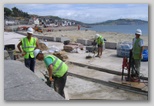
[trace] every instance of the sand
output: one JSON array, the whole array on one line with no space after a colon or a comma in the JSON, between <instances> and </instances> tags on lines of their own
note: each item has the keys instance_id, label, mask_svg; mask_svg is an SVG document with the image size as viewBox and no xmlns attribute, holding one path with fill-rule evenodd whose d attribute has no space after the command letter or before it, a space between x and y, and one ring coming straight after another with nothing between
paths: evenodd
<instances>
[{"instance_id":1,"label":"sand","mask_svg":"<svg viewBox=\"0 0 154 106\"><path fill-rule=\"evenodd\" d=\"M87 30L89 31L81 30L71 30L69 31L61 31L45 32L43 33L45 37L46 36L61 37L66 37L70 38L72 42L76 42L78 38L87 39L91 40L94 39L95 35L96 33L97 35L97 33L102 35L107 41L108 42L112 42L116 43L126 41L132 42L132 39L136 36L134 35L120 33L110 32L103 32L99 33L95 31ZM143 39L145 47L146 46L148 46L148 36L141 36L142 40Z\"/></svg>"},{"instance_id":2,"label":"sand","mask_svg":"<svg viewBox=\"0 0 154 106\"><path fill-rule=\"evenodd\" d=\"M51 27L43 28L43 31L45 32L42 33L35 32L35 33L40 35L41 36L46 36L61 37L66 37L71 38L69 39L73 42L76 42L78 38L87 39L92 40L90 39L94 39L95 35L96 33L97 35L97 33L102 35L107 41L108 42L112 42L116 43L126 41L132 42L132 40L135 36L135 33L134 35L128 34L119 33L115 32L99 32L99 33L95 31L89 30L79 30L78 31L77 26L70 26L64 27L60 26L62 27ZM142 40L143 39L145 47L146 46L148 46L148 36L141 36ZM19 26L9 26L10 29L16 28ZM48 29L52 30L52 32L46 32ZM30 27L34 27L33 25L29 25ZM28 26L26 25L19 25L22 26ZM134 29L134 33L135 31L137 29Z\"/></svg>"}]
</instances>

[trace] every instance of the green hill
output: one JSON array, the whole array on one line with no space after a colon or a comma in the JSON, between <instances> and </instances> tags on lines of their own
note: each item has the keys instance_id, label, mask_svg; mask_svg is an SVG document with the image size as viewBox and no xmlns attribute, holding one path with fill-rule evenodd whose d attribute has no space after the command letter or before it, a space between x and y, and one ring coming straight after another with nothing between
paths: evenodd
<instances>
[{"instance_id":1,"label":"green hill","mask_svg":"<svg viewBox=\"0 0 154 106\"><path fill-rule=\"evenodd\" d=\"M137 25L146 24L149 22L147 21L136 19L118 19L116 20L110 20L103 22L91 24L92 25Z\"/></svg>"}]
</instances>

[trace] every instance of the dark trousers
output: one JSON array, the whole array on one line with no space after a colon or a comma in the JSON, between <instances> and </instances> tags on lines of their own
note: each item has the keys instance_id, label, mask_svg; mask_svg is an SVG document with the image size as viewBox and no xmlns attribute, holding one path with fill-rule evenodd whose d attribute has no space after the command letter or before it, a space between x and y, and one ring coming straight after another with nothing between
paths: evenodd
<instances>
[{"instance_id":1,"label":"dark trousers","mask_svg":"<svg viewBox=\"0 0 154 106\"><path fill-rule=\"evenodd\" d=\"M31 70L33 72L34 72L35 64L35 58L28 57L30 58L28 59L24 59L25 66Z\"/></svg>"},{"instance_id":2,"label":"dark trousers","mask_svg":"<svg viewBox=\"0 0 154 106\"><path fill-rule=\"evenodd\" d=\"M67 77L67 71L63 76L59 78L57 77L53 77L54 79L54 90L59 93L59 94L65 98L64 89Z\"/></svg>"}]
</instances>

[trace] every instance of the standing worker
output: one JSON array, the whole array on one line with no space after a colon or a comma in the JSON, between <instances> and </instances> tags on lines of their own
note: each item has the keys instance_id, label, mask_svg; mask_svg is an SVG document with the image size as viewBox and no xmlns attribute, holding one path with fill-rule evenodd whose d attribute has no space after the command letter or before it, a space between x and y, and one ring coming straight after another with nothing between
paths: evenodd
<instances>
[{"instance_id":1,"label":"standing worker","mask_svg":"<svg viewBox=\"0 0 154 106\"><path fill-rule=\"evenodd\" d=\"M98 34L96 34L95 39L96 37L96 42L98 46L98 55L97 53L96 57L101 57L102 55L103 50L104 40L102 36Z\"/></svg>"},{"instance_id":2,"label":"standing worker","mask_svg":"<svg viewBox=\"0 0 154 106\"><path fill-rule=\"evenodd\" d=\"M140 65L142 57L143 45L143 40L139 37L143 34L142 33L141 29L137 29L135 33L136 37L134 38L133 39L133 43L132 41L133 46L132 53L133 55L134 65L136 69L137 73L136 72L138 79L140 76Z\"/></svg>"},{"instance_id":3,"label":"standing worker","mask_svg":"<svg viewBox=\"0 0 154 106\"><path fill-rule=\"evenodd\" d=\"M34 71L35 65L35 61L34 52L33 52L35 48L39 48L38 39L33 37L32 38L33 33L33 29L31 27L27 29L27 37L22 38L18 45L17 46L20 52L20 54L21 52L23 57L24 55L24 60L25 66L29 68L33 73ZM22 46L22 51L20 47L20 46Z\"/></svg>"},{"instance_id":4,"label":"standing worker","mask_svg":"<svg viewBox=\"0 0 154 106\"><path fill-rule=\"evenodd\" d=\"M49 73L49 80L52 82L54 82L54 90L59 93L59 94L65 98L64 89L67 77L68 66L61 60L55 56L54 55L50 55L44 56L44 55L41 51L40 49L35 49L34 52L34 54L37 60L38 59L40 61L44 61L45 64Z\"/></svg>"}]
</instances>

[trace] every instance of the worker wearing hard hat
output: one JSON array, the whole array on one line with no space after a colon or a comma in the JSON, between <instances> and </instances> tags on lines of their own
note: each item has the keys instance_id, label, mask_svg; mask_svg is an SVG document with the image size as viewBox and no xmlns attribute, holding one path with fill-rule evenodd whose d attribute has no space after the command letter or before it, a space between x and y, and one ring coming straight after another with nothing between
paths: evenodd
<instances>
[{"instance_id":1,"label":"worker wearing hard hat","mask_svg":"<svg viewBox=\"0 0 154 106\"><path fill-rule=\"evenodd\" d=\"M27 36L21 39L21 40L17 46L20 52L24 56L24 60L25 66L29 68L33 73L34 71L35 65L35 61L34 52L33 54L34 49L39 48L38 39L33 37L32 38L33 33L33 29L31 27L27 29ZM21 47L20 46L22 46L22 50Z\"/></svg>"},{"instance_id":2,"label":"worker wearing hard hat","mask_svg":"<svg viewBox=\"0 0 154 106\"><path fill-rule=\"evenodd\" d=\"M65 98L64 91L64 89L67 77L68 66L61 60L55 56L54 55L50 55L44 56L44 55L40 49L36 49L35 51L34 49L34 54L37 60L38 59L40 61L44 61L44 62L49 73L49 80L54 82L54 90L59 93L59 94Z\"/></svg>"},{"instance_id":3,"label":"worker wearing hard hat","mask_svg":"<svg viewBox=\"0 0 154 106\"><path fill-rule=\"evenodd\" d=\"M134 65L136 69L137 73L136 72L138 78L140 75L140 65L142 57L143 45L143 40L139 37L143 34L142 33L141 29L137 29L135 33L136 37L134 38L133 39L133 43L132 41L133 46L132 51L134 63Z\"/></svg>"},{"instance_id":4,"label":"worker wearing hard hat","mask_svg":"<svg viewBox=\"0 0 154 106\"><path fill-rule=\"evenodd\" d=\"M102 55L103 50L104 40L102 36L98 34L97 33L95 37L96 41L96 42L98 46L98 55L97 53L96 57L101 57Z\"/></svg>"}]
</instances>

